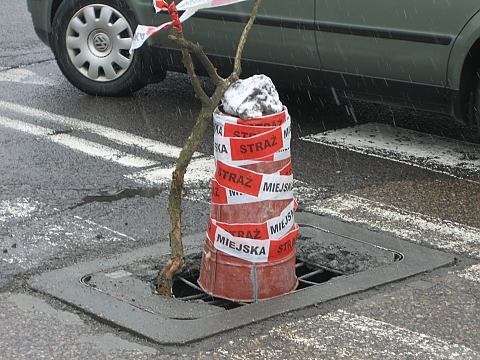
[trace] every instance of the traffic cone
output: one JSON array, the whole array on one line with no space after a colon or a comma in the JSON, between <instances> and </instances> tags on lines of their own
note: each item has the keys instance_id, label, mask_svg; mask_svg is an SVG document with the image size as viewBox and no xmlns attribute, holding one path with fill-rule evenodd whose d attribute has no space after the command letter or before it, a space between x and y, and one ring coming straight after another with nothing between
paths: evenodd
<instances>
[{"instance_id":1,"label":"traffic cone","mask_svg":"<svg viewBox=\"0 0 480 360\"><path fill-rule=\"evenodd\" d=\"M212 296L240 302L249 302L271 298L293 291L298 285L295 269L296 258L295 243L299 228L294 221L294 211L297 205L293 198L293 177L291 168L290 145L290 118L285 107L281 113L245 120L225 114L219 106L214 113L215 141L215 173L212 183L212 199L209 226L207 231L198 283L204 291Z\"/></svg>"}]
</instances>

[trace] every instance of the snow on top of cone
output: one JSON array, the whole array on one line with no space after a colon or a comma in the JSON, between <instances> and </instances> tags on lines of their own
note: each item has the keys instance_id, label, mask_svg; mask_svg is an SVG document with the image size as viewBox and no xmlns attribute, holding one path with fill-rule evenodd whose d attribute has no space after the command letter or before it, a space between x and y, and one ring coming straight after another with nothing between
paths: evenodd
<instances>
[{"instance_id":1,"label":"snow on top of cone","mask_svg":"<svg viewBox=\"0 0 480 360\"><path fill-rule=\"evenodd\" d=\"M278 92L270 78L264 75L255 75L246 79L239 80L231 84L224 94L222 101L223 109L228 114L245 119L256 118L268 115L279 113L283 110L283 106L279 98Z\"/></svg>"}]
</instances>

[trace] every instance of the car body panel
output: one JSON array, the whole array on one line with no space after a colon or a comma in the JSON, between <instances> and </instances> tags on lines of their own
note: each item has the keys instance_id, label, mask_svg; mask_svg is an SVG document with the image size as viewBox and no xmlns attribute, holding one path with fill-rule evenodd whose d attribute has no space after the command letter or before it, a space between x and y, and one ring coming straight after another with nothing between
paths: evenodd
<instances>
[{"instance_id":1,"label":"car body panel","mask_svg":"<svg viewBox=\"0 0 480 360\"><path fill-rule=\"evenodd\" d=\"M405 0L364 0L360 1L344 0L317 0L316 17L319 28L325 28L325 25L332 24L337 27L333 32L318 31L318 47L324 68L330 71L399 80L439 86L446 86L448 58L455 39L472 16L478 11L479 5L476 1L423 0L419 1ZM356 35L363 31L363 35Z\"/></svg>"},{"instance_id":2,"label":"car body panel","mask_svg":"<svg viewBox=\"0 0 480 360\"><path fill-rule=\"evenodd\" d=\"M244 67L243 76L261 72L275 79L277 84L288 86L293 83L313 87L322 86L320 61L316 49L316 42L314 30L314 2L294 0L289 7L279 6L279 1L271 0L264 0L256 20L256 24L251 31L242 56ZM231 71L233 58L235 54L238 41L251 12L252 2L247 1L228 6L199 11L183 25L183 31L188 39L194 42L198 41L203 45L204 50L221 73L225 74ZM174 55L179 49L167 39L168 30L155 36L151 43L162 47L163 58L168 64L169 69L178 69L179 59ZM156 15L156 25L169 20L167 16L161 13Z\"/></svg>"},{"instance_id":3,"label":"car body panel","mask_svg":"<svg viewBox=\"0 0 480 360\"><path fill-rule=\"evenodd\" d=\"M41 40L48 45L49 43L48 38L48 34L51 30L51 12L52 0L27 0L27 6L28 10L32 15L32 19L35 31Z\"/></svg>"},{"instance_id":4,"label":"car body panel","mask_svg":"<svg viewBox=\"0 0 480 360\"><path fill-rule=\"evenodd\" d=\"M480 64L480 3L476 0L290 0L263 0L256 21L245 47L242 60L242 77L262 72L274 80L277 87L332 92L338 96L453 115L458 120L465 120L467 94L478 80L472 78ZM253 2L247 1L226 6L200 10L183 25L187 39L200 42L222 76L231 71L238 40L250 14ZM147 69L154 71L184 71L179 50L168 38L169 31L165 30L147 40L146 46L140 49ZM51 30L52 12L62 0L27 0L37 34L48 45L48 34ZM167 13L154 13L151 0L118 0L128 4L139 24L155 26L170 20ZM473 45L477 50L473 61L471 50ZM469 70L464 71L469 58ZM199 75L204 74L198 65Z\"/></svg>"},{"instance_id":5,"label":"car body panel","mask_svg":"<svg viewBox=\"0 0 480 360\"><path fill-rule=\"evenodd\" d=\"M480 11L477 11L470 21L466 24L458 36L455 40L449 59L448 68L448 76L447 81L450 87L455 89L459 89L464 62L470 50L476 41L477 42L480 37ZM480 66L479 62L478 66Z\"/></svg>"},{"instance_id":6,"label":"car body panel","mask_svg":"<svg viewBox=\"0 0 480 360\"><path fill-rule=\"evenodd\" d=\"M316 68L320 67L314 32L310 30L299 31L297 25L306 24L313 28L314 20L314 1L294 0L290 1L288 6L281 6L279 0L264 0L257 16L257 23L250 32L243 54L244 59L281 64L288 64L293 63L298 66ZM194 41L200 41L206 47L215 47L215 51L209 51L222 55L234 55L243 27L251 12L252 3L247 1L236 4L204 11L199 17L194 17L193 22L184 24L186 36ZM217 14L217 19L221 17L227 19L241 16L244 22L236 22L230 26L225 26L222 20L213 21L205 17L206 13ZM270 47L265 44L277 44ZM287 51L282 51L281 45ZM207 34L207 38L202 34Z\"/></svg>"}]
</instances>

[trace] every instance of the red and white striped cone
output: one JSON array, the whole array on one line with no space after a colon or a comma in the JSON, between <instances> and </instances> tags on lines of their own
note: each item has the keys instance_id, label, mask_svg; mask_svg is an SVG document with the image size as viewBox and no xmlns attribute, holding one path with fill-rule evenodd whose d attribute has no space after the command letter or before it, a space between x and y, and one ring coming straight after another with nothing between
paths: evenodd
<instances>
[{"instance_id":1,"label":"red and white striped cone","mask_svg":"<svg viewBox=\"0 0 480 360\"><path fill-rule=\"evenodd\" d=\"M295 243L299 228L294 222L294 212L296 204L293 198L293 179L290 154L290 119L286 107L281 113L253 119L244 120L222 113L218 107L214 114L215 138L215 156L216 164L215 175L212 181L212 200L209 225L205 243L201 269L198 283L205 292L213 296L236 301L248 302L270 298L287 293L295 289L298 283L295 273Z\"/></svg>"}]
</instances>

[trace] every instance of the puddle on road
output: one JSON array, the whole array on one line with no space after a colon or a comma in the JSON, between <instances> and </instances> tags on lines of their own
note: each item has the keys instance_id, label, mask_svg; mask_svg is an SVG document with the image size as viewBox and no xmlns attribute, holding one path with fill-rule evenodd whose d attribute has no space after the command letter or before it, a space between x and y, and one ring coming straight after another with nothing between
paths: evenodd
<instances>
[{"instance_id":1,"label":"puddle on road","mask_svg":"<svg viewBox=\"0 0 480 360\"><path fill-rule=\"evenodd\" d=\"M96 202L112 202L128 198L133 198L137 196L148 198L152 198L162 193L162 190L158 189L124 189L117 191L118 190L110 191L99 191L98 195L91 195L85 196L81 202L68 208L71 210L84 205Z\"/></svg>"}]
</instances>

